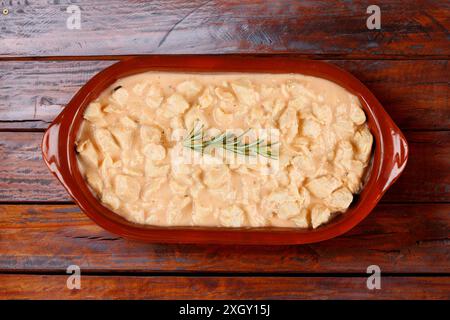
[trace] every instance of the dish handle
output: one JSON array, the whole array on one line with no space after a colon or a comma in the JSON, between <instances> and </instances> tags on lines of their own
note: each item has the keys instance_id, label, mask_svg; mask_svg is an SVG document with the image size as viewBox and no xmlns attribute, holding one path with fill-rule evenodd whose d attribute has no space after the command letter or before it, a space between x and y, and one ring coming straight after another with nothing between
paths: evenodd
<instances>
[{"instance_id":1,"label":"dish handle","mask_svg":"<svg viewBox=\"0 0 450 320\"><path fill-rule=\"evenodd\" d=\"M51 172L52 172L67 189L67 182L62 173L68 169L64 167L67 162L63 159L64 155L59 152L59 144L66 140L60 137L62 131L61 128L61 124L58 117L53 123L49 126L44 134L41 146L42 153L43 159Z\"/></svg>"},{"instance_id":2,"label":"dish handle","mask_svg":"<svg viewBox=\"0 0 450 320\"><path fill-rule=\"evenodd\" d=\"M403 171L407 163L409 153L408 144L406 139L400 130L396 128L391 128L390 133L387 138L386 149L386 153L390 156L387 156L384 165L384 170L382 171L386 173L382 176L384 180L382 186L382 193L386 192L386 191L398 178Z\"/></svg>"}]
</instances>

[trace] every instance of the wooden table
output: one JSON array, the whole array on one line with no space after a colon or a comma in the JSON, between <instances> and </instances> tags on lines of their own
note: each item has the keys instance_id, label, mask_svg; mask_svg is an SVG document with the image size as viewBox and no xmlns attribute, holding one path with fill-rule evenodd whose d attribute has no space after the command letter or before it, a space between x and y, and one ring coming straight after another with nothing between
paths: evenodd
<instances>
[{"instance_id":1,"label":"wooden table","mask_svg":"<svg viewBox=\"0 0 450 320\"><path fill-rule=\"evenodd\" d=\"M381 4L381 30L368 30L366 9L373 1L192 1L76 1L81 11L81 31L66 28L67 5L61 1L27 1L1 2L10 11L0 17L0 298L210 298L217 299L243 298L286 299L334 298L413 299L450 298L450 181L449 32L450 18L449 1L392 1ZM317 244L296 246L149 245L125 240L96 227L73 203L63 188L49 172L42 161L40 146L43 131L81 86L97 72L123 58L132 55L173 53L258 54L289 54L304 58L327 60L353 73L371 89L406 135L410 146L410 159L405 172L369 217L346 235ZM70 265L80 265L82 274L82 290L66 289L66 268ZM378 265L382 272L382 290L368 290L366 286L368 265Z\"/></svg>"}]
</instances>

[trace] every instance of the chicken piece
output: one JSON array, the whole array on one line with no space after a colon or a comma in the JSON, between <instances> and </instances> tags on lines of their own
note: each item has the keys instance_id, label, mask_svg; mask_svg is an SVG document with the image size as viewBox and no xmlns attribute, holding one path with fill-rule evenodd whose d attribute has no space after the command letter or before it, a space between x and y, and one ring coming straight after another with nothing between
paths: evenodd
<instances>
[{"instance_id":1,"label":"chicken piece","mask_svg":"<svg viewBox=\"0 0 450 320\"><path fill-rule=\"evenodd\" d=\"M330 210L326 207L322 205L316 205L312 208L311 213L311 222L312 226L314 229L325 223L329 221L331 214Z\"/></svg>"},{"instance_id":2,"label":"chicken piece","mask_svg":"<svg viewBox=\"0 0 450 320\"><path fill-rule=\"evenodd\" d=\"M332 192L342 185L342 184L339 180L332 176L323 176L309 182L306 186L309 191L315 196L323 199L331 195Z\"/></svg>"}]
</instances>

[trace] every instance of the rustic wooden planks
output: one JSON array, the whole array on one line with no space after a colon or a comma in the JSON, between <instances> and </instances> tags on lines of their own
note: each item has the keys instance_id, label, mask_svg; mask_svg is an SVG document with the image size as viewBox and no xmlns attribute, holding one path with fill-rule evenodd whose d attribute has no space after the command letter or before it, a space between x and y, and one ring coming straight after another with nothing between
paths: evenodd
<instances>
[{"instance_id":1,"label":"rustic wooden planks","mask_svg":"<svg viewBox=\"0 0 450 320\"><path fill-rule=\"evenodd\" d=\"M449 4L441 1L422 1L409 5L400 0L381 4L382 30L370 30L366 27L367 11L370 2L313 1L229 1L207 0L184 1L178 0L142 2L104 1L77 1L81 14L81 30L69 30L66 26L66 21L70 15L65 11L69 4L57 2L49 5L47 1L15 1L6 5L10 12L8 16L1 16L2 32L0 36L0 57L122 55L159 53L247 53L280 53L293 52L311 56L374 57L444 56L448 54Z\"/></svg>"},{"instance_id":2,"label":"rustic wooden planks","mask_svg":"<svg viewBox=\"0 0 450 320\"><path fill-rule=\"evenodd\" d=\"M40 145L42 137L42 132L0 132L0 202L66 202L71 200L64 189L48 170L41 157ZM410 159L405 171L399 179L387 193L382 201L395 202L450 202L450 168L447 163L450 156L450 131L420 132L411 131L406 133L410 148Z\"/></svg>"},{"instance_id":3,"label":"rustic wooden planks","mask_svg":"<svg viewBox=\"0 0 450 320\"><path fill-rule=\"evenodd\" d=\"M403 129L434 129L450 129L450 109L448 105L448 93L449 73L447 60L406 60L402 61L384 60L329 60L329 62L337 65L351 72L372 90L394 120ZM85 84L94 74L114 63L116 61L2 61L0 65L0 129L45 129L81 86Z\"/></svg>"},{"instance_id":4,"label":"rustic wooden planks","mask_svg":"<svg viewBox=\"0 0 450 320\"><path fill-rule=\"evenodd\" d=\"M377 207L366 220L345 235L322 243L298 246L262 246L170 245L146 244L124 240L105 231L93 223L74 205L0 205L0 272L41 272L45 271L64 272L69 265L76 264L85 272L183 272L294 273L365 273L368 266L374 264L379 265L383 273L450 273L448 262L450 258L450 240L448 232L450 228L450 204L405 205L383 204Z\"/></svg>"},{"instance_id":5,"label":"rustic wooden planks","mask_svg":"<svg viewBox=\"0 0 450 320\"><path fill-rule=\"evenodd\" d=\"M448 77L450 5L443 1L424 0L411 4L396 0L381 4L382 31L368 30L366 8L372 3L356 1L265 1L175 0L146 2L113 0L77 1L81 11L81 30L66 29L67 2L36 0L3 3L10 13L0 18L0 298L70 298L139 299L143 298L280 299L450 299L450 293L450 214L450 109L448 103ZM321 243L301 246L211 246L147 244L128 241L108 233L90 221L71 201L64 189L48 171L41 158L40 144L42 132L83 84L96 73L120 59L141 54L162 53L269 54L289 54L304 58L325 59L351 72L372 90L398 125L405 131L410 145L410 160L404 173L369 217L346 235ZM82 291L67 290L65 270L71 263L82 267ZM365 270L372 263L382 268L382 290L367 291Z\"/></svg>"},{"instance_id":6,"label":"rustic wooden planks","mask_svg":"<svg viewBox=\"0 0 450 320\"><path fill-rule=\"evenodd\" d=\"M382 277L381 290L367 290L365 277L264 277L176 277L160 276L156 277L128 276L81 276L81 290L69 290L66 286L67 276L31 275L0 275L0 298L23 299L32 297L36 299L449 299L449 277Z\"/></svg>"},{"instance_id":7,"label":"rustic wooden planks","mask_svg":"<svg viewBox=\"0 0 450 320\"><path fill-rule=\"evenodd\" d=\"M397 201L414 202L450 202L450 168L449 164L450 154L450 131L424 132L407 132L405 133L409 146L409 160L406 168L396 183L387 192L383 200L393 202Z\"/></svg>"},{"instance_id":8,"label":"rustic wooden planks","mask_svg":"<svg viewBox=\"0 0 450 320\"><path fill-rule=\"evenodd\" d=\"M58 114L80 87L84 85L95 73L114 63L110 61L63 61L41 62L0 62L0 128L9 129L20 128L24 129L31 128L46 128L49 124Z\"/></svg>"}]
</instances>

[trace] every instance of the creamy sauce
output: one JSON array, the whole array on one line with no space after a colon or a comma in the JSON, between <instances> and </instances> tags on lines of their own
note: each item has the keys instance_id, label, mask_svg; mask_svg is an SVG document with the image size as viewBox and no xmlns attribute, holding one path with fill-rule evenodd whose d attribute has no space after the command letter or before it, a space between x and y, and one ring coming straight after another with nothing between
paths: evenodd
<instances>
[{"instance_id":1,"label":"creamy sauce","mask_svg":"<svg viewBox=\"0 0 450 320\"><path fill-rule=\"evenodd\" d=\"M362 186L362 180L370 159L373 140L358 99L343 88L327 80L295 74L262 74L230 73L208 74L148 72L118 80L87 107L77 139L78 165L92 191L104 205L128 220L136 223L162 226L283 227L316 228L347 209ZM257 156L258 163L224 162L224 154L216 149L206 150L204 154L189 149L182 143L197 124L201 124L207 140L229 130L255 132L259 129L274 130L279 133L275 142L277 148L275 157ZM194 157L215 161L202 163L181 161L180 154L187 151L194 153ZM253 157L231 153L235 158L246 160ZM248 143L254 142L259 137L246 137Z\"/></svg>"}]
</instances>

